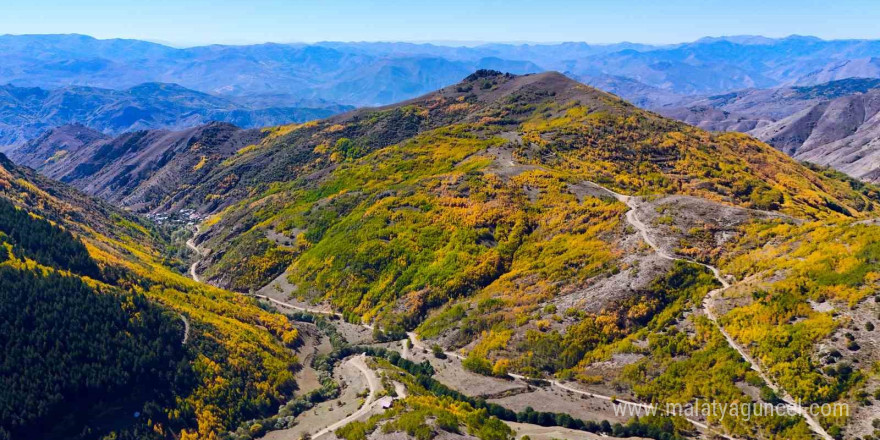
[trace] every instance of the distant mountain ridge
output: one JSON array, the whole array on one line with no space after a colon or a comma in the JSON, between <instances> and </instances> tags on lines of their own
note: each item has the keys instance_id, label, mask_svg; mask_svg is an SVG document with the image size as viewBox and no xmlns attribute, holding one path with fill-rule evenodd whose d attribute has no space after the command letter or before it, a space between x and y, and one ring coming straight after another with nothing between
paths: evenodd
<instances>
[{"instance_id":1,"label":"distant mountain ridge","mask_svg":"<svg viewBox=\"0 0 880 440\"><path fill-rule=\"evenodd\" d=\"M833 167L854 177L874 182L880 181L880 130L877 113L880 109L880 78L851 78L812 86L801 86L772 89L750 89L714 96L684 98L672 104L663 104L657 99L644 101L648 107L666 116L712 131L737 131L750 134L770 144L797 159Z\"/></svg>"},{"instance_id":2,"label":"distant mountain ridge","mask_svg":"<svg viewBox=\"0 0 880 440\"><path fill-rule=\"evenodd\" d=\"M554 70L586 82L598 77L621 77L670 93L686 95L722 93L749 88L771 88L796 85L811 85L852 77L880 77L880 40L822 40L814 37L794 36L777 39L755 36L712 37L681 44L656 46L632 43L597 45L576 42L556 44L488 44L472 47L451 47L428 44L323 42L312 44L284 44L270 43L242 46L214 45L181 49L137 40L100 40L81 35L0 35L0 83L49 88L77 85L122 89L146 82L173 82L192 89L239 99L272 98L274 105L288 105L294 100L316 98L353 105L382 105L410 98L453 83L478 68L494 69L520 74Z\"/></svg>"},{"instance_id":3,"label":"distant mountain ridge","mask_svg":"<svg viewBox=\"0 0 880 440\"><path fill-rule=\"evenodd\" d=\"M175 84L145 83L124 90L118 90L73 86L52 90L30 87L0 86L0 147L16 145L33 138L50 128L68 124L80 124L109 135L138 130L153 129L168 129L177 130L213 121L228 122L246 128L297 122L323 118L352 108L347 106L327 104L323 107L274 107L262 108L191 90Z\"/></svg>"},{"instance_id":4,"label":"distant mountain ridge","mask_svg":"<svg viewBox=\"0 0 880 440\"><path fill-rule=\"evenodd\" d=\"M876 183L880 181L880 88L819 103L809 108L769 125L754 130L750 133L797 159L829 166L861 179Z\"/></svg>"},{"instance_id":5,"label":"distant mountain ridge","mask_svg":"<svg viewBox=\"0 0 880 440\"><path fill-rule=\"evenodd\" d=\"M246 146L258 143L268 133L258 129L245 130L231 124L216 122L179 131L157 130L145 130L126 133L114 138L79 125L68 125L57 128L13 151L9 156L15 162L38 170L47 177L73 185L90 194L101 197L117 205L146 211L195 182L206 178L215 164L233 155Z\"/></svg>"}]
</instances>

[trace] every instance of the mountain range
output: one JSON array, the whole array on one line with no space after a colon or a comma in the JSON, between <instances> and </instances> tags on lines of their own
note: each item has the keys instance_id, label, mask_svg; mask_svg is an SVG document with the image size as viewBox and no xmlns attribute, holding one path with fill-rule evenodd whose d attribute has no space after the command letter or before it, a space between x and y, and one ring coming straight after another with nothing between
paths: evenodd
<instances>
[{"instance_id":1,"label":"mountain range","mask_svg":"<svg viewBox=\"0 0 880 440\"><path fill-rule=\"evenodd\" d=\"M880 42L869 40L826 40L799 36L776 39L747 36L707 38L688 43L657 46L627 43L597 46L583 43L539 44L486 44L470 48L406 43L358 43L272 44L178 48L136 40L101 40L81 35L0 35L0 82L11 83L0 90L0 143L6 151L52 128L66 124L80 124L110 135L136 130L160 128L174 131L215 120L248 128L314 119L351 109L348 105L381 105L406 99L452 84L477 68L488 68L517 74L556 70L585 83L616 94L637 105L710 130L733 130L752 134L800 159L834 167L859 178L876 179L875 134L869 123L857 133L804 133L813 122L782 121L810 107L876 88L880 74L875 67L880 51ZM856 118L872 108L836 116L834 112L860 103L842 103L809 112L808 118ZM854 129L870 119L843 124Z\"/></svg>"},{"instance_id":2,"label":"mountain range","mask_svg":"<svg viewBox=\"0 0 880 440\"><path fill-rule=\"evenodd\" d=\"M30 87L0 86L0 150L10 148L36 137L48 129L67 124L81 124L108 135L114 135L130 131L161 128L175 130L215 121L229 122L246 128L283 124L321 118L350 109L350 107L318 102L308 103L316 107L265 107L244 104L182 87L175 84L146 83L122 90L114 90L80 86L71 86L50 90Z\"/></svg>"},{"instance_id":3,"label":"mountain range","mask_svg":"<svg viewBox=\"0 0 880 440\"><path fill-rule=\"evenodd\" d=\"M385 104L413 97L453 83L479 67L520 74L554 69L587 83L618 77L674 94L714 94L748 88L768 88L795 85L811 85L852 77L880 77L880 40L823 40L813 37L792 36L787 38L739 37L708 38L681 44L657 46L627 43L594 46L584 43L538 44L489 44L473 47L449 47L426 44L396 43L367 43L263 44L243 46L216 45L186 48L176 48L138 40L100 40L81 35L0 35L0 82L29 87L58 88L73 85L123 89L147 82L166 82L217 95L246 99L274 100L273 106L288 106L297 100L315 98L356 106Z\"/></svg>"}]
</instances>

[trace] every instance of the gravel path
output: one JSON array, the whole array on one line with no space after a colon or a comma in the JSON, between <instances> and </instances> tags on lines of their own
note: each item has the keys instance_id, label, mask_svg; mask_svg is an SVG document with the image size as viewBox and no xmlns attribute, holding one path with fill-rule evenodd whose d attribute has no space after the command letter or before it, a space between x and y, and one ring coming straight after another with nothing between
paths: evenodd
<instances>
[{"instance_id":1,"label":"gravel path","mask_svg":"<svg viewBox=\"0 0 880 440\"><path fill-rule=\"evenodd\" d=\"M195 226L194 236L186 241L186 246L190 249L195 253L197 257L203 256L204 252L196 245L194 241L195 237L199 234L200 230L199 226ZM189 271L191 278L197 282L202 282L198 275L196 271L199 259L197 258L192 264Z\"/></svg>"},{"instance_id":2,"label":"gravel path","mask_svg":"<svg viewBox=\"0 0 880 440\"><path fill-rule=\"evenodd\" d=\"M711 306L711 302L720 294L733 285L725 277L716 267L669 254L654 242L648 231L649 227L637 217L638 198L620 194L602 186L588 181L589 185L605 191L630 208L626 215L627 222L639 232L643 240L660 256L671 261L683 261L700 265L710 270L722 286L708 293L703 302L703 309L706 315L717 327L727 342L751 367L774 392L782 396L782 399L791 410L800 415L806 420L811 430L825 440L834 440L811 415L808 411L796 403L792 397L783 389L774 383L755 359L721 326ZM695 421L690 422L696 425Z\"/></svg>"},{"instance_id":3,"label":"gravel path","mask_svg":"<svg viewBox=\"0 0 880 440\"><path fill-rule=\"evenodd\" d=\"M352 358L348 361L359 370L367 380L369 390L369 394L363 404L357 411L317 432L311 435L314 440L323 435L328 434L356 420L370 412L374 403L377 403L376 396L380 387L380 382L374 371L369 368L365 362L366 356L363 354Z\"/></svg>"},{"instance_id":4,"label":"gravel path","mask_svg":"<svg viewBox=\"0 0 880 440\"><path fill-rule=\"evenodd\" d=\"M179 315L184 324L184 333L182 339L182 345L186 345L188 341L190 333L190 324L188 320L185 315L179 313Z\"/></svg>"}]
</instances>

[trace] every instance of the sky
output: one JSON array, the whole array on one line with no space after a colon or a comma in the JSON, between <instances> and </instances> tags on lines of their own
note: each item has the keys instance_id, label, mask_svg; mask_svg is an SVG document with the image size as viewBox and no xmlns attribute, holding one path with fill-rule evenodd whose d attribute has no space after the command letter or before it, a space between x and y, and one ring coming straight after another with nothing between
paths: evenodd
<instances>
[{"instance_id":1,"label":"sky","mask_svg":"<svg viewBox=\"0 0 880 440\"><path fill-rule=\"evenodd\" d=\"M453 43L502 42L549 42L580 41L599 44L625 41L658 44L692 41L704 36L741 35L787 36L793 34L817 36L826 39L861 38L880 39L880 2L873 0L816 1L812 0L661 0L649 1L627 0L505 0L433 0L253 0L245 1L211 0L0 0L0 34L80 33L100 38L136 38L180 46L211 44L246 44L266 42L367 41L396 41Z\"/></svg>"}]
</instances>

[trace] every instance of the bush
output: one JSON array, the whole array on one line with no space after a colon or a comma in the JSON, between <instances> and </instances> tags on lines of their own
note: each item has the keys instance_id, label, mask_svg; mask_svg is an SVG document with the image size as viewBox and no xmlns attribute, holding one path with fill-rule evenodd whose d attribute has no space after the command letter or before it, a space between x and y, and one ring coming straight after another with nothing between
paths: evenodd
<instances>
[{"instance_id":1,"label":"bush","mask_svg":"<svg viewBox=\"0 0 880 440\"><path fill-rule=\"evenodd\" d=\"M466 369L473 372L484 375L492 375L493 367L490 361L484 358L473 356L469 356L462 361L462 366Z\"/></svg>"}]
</instances>

